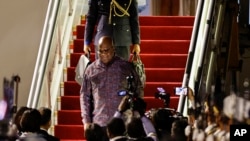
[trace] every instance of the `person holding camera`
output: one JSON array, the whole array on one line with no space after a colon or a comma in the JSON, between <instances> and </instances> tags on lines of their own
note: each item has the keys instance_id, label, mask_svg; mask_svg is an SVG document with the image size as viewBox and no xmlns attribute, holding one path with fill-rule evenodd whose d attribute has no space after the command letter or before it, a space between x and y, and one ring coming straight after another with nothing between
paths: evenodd
<instances>
[{"instance_id":1,"label":"person holding camera","mask_svg":"<svg viewBox=\"0 0 250 141\"><path fill-rule=\"evenodd\" d=\"M126 121L126 130L128 138L128 141L158 141L158 139L156 131L154 126L150 119L146 117L145 113L146 109L146 103L142 98L138 97L132 97L128 95L124 97L119 105L117 110L114 116L116 118L123 118L124 116L124 112L128 110L128 109L132 111L132 115L127 118Z\"/></svg>"},{"instance_id":2,"label":"person holding camera","mask_svg":"<svg viewBox=\"0 0 250 141\"><path fill-rule=\"evenodd\" d=\"M97 123L102 127L106 127L107 123L113 116L122 98L123 97L118 95L118 91L123 90L127 90L128 84L127 76L133 76L132 88L133 94L137 95L140 91L140 83L141 83L137 74L130 62L126 61L115 55L115 49L112 41L112 37L104 36L99 40L98 54L99 58L90 64L86 70L84 76L83 81L80 92L80 101L82 121L86 130L91 123Z\"/></svg>"}]
</instances>

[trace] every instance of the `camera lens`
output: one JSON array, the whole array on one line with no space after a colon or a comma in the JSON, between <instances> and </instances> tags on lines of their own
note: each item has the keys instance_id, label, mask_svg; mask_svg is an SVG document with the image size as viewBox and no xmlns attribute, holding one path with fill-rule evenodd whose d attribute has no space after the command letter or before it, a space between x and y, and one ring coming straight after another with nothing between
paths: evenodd
<instances>
[{"instance_id":1,"label":"camera lens","mask_svg":"<svg viewBox=\"0 0 250 141\"><path fill-rule=\"evenodd\" d=\"M125 96L127 94L126 90L121 90L123 91L119 91L118 94L120 96Z\"/></svg>"}]
</instances>

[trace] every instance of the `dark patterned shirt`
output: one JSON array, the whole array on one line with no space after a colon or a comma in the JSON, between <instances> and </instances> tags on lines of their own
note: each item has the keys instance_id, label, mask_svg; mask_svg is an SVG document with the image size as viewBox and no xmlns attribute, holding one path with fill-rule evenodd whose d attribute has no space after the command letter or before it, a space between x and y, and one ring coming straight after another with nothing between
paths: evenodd
<instances>
[{"instance_id":1,"label":"dark patterned shirt","mask_svg":"<svg viewBox=\"0 0 250 141\"><path fill-rule=\"evenodd\" d=\"M84 78L80 93L81 114L83 123L89 123L91 122L99 124L101 126L106 126L107 122L112 118L120 103L122 96L118 96L118 91L123 90L127 90L128 85L127 76L133 76L134 80L132 85L137 91L133 94L139 93L139 89L135 86L140 83L138 76L130 63L115 56L112 60L108 65L104 65L99 59L94 62L86 69ZM91 99L93 99L93 107L93 111L91 107Z\"/></svg>"}]
</instances>

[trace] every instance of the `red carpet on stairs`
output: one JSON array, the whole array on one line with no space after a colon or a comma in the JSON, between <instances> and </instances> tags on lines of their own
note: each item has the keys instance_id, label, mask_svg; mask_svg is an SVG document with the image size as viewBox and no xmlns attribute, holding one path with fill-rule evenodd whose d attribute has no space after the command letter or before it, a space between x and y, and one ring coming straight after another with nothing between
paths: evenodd
<instances>
[{"instance_id":1,"label":"red carpet on stairs","mask_svg":"<svg viewBox=\"0 0 250 141\"><path fill-rule=\"evenodd\" d=\"M187 55L194 21L194 17L190 16L140 16L141 42L141 51L140 55L143 63L144 63L147 77L144 98L147 103L147 109L164 107L163 101L154 97L155 92L157 91L156 87L162 87L171 94L170 108L177 108L179 97L174 95L174 87L178 87L181 86L186 63ZM63 141L84 141L83 128L80 113L80 106L79 95L80 87L74 80L75 72L74 70L80 56L83 52L84 20L82 23L76 27L76 38L73 42L73 50L70 56L69 64L64 82L64 86L61 95L60 109L57 114L57 125L55 125L55 136L59 137ZM94 56L94 52L91 56L93 61Z\"/></svg>"}]
</instances>

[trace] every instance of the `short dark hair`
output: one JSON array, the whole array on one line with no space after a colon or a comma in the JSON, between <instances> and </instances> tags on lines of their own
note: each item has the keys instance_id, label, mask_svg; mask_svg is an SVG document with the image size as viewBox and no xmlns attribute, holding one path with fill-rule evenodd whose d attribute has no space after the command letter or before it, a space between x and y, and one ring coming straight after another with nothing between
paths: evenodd
<instances>
[{"instance_id":1,"label":"short dark hair","mask_svg":"<svg viewBox=\"0 0 250 141\"><path fill-rule=\"evenodd\" d=\"M152 119L155 127L158 131L159 129L162 130L166 130L170 132L171 131L172 123L174 122L173 113L170 112L172 111L162 108L160 108L153 114Z\"/></svg>"},{"instance_id":2,"label":"short dark hair","mask_svg":"<svg viewBox=\"0 0 250 141\"><path fill-rule=\"evenodd\" d=\"M41 115L39 111L36 109L29 109L31 110L26 110L23 114L21 120L20 119L20 124L24 132L36 132L40 130Z\"/></svg>"},{"instance_id":3,"label":"short dark hair","mask_svg":"<svg viewBox=\"0 0 250 141\"><path fill-rule=\"evenodd\" d=\"M126 125L126 129L128 136L134 138L138 138L145 137L146 135L145 130L144 132L143 124L140 118L134 117L130 117L127 122Z\"/></svg>"},{"instance_id":4,"label":"short dark hair","mask_svg":"<svg viewBox=\"0 0 250 141\"><path fill-rule=\"evenodd\" d=\"M109 121L107 125L107 129L111 134L115 136L119 136L124 135L126 130L125 128L125 124L123 120L124 119L119 118L115 118L115 117L113 118Z\"/></svg>"},{"instance_id":5,"label":"short dark hair","mask_svg":"<svg viewBox=\"0 0 250 141\"><path fill-rule=\"evenodd\" d=\"M48 123L51 119L51 109L50 108L42 107L38 109L40 110L39 111L41 115L41 125L44 125Z\"/></svg>"},{"instance_id":6,"label":"short dark hair","mask_svg":"<svg viewBox=\"0 0 250 141\"><path fill-rule=\"evenodd\" d=\"M180 120L175 120L172 125L172 135L182 137L186 138L184 137L186 137L185 134L185 129L188 125L188 121L184 119L178 119Z\"/></svg>"},{"instance_id":7,"label":"short dark hair","mask_svg":"<svg viewBox=\"0 0 250 141\"><path fill-rule=\"evenodd\" d=\"M102 141L105 134L104 135L104 131L101 126L95 123L91 123L89 126L89 128L85 129L85 130L84 134L87 141Z\"/></svg>"},{"instance_id":8,"label":"short dark hair","mask_svg":"<svg viewBox=\"0 0 250 141\"><path fill-rule=\"evenodd\" d=\"M22 132L22 127L21 129L20 121L22 116L25 111L31 109L26 106L21 106L17 111L14 117L13 118L13 122L16 126L19 132Z\"/></svg>"}]
</instances>

